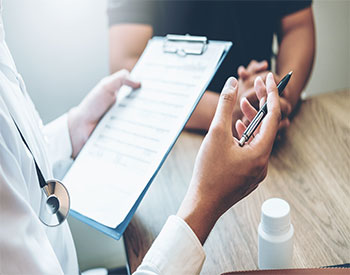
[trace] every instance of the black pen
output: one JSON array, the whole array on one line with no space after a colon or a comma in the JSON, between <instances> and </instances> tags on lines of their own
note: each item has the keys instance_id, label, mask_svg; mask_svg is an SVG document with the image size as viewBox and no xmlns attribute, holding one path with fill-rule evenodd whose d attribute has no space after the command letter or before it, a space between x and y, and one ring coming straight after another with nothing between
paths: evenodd
<instances>
[{"instance_id":1,"label":"black pen","mask_svg":"<svg viewBox=\"0 0 350 275\"><path fill-rule=\"evenodd\" d=\"M267 113L267 102L265 102L265 103L248 126L244 132L239 142L239 146L244 146L245 142L247 142L250 138L261 122ZM280 96L287 85L290 79L293 72L294 71L291 71L278 83L277 88Z\"/></svg>"}]
</instances>

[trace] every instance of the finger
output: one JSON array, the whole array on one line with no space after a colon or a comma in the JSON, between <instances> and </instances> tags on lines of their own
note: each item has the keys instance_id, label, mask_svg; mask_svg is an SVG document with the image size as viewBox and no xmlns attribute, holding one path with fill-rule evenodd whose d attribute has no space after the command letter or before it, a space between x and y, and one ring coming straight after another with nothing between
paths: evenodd
<instances>
[{"instance_id":1,"label":"finger","mask_svg":"<svg viewBox=\"0 0 350 275\"><path fill-rule=\"evenodd\" d=\"M218 126L223 126L225 130L226 130L232 133L232 129L233 111L235 103L237 98L238 82L235 77L230 77L227 81L221 93L216 111L212 122L210 128Z\"/></svg>"},{"instance_id":2,"label":"finger","mask_svg":"<svg viewBox=\"0 0 350 275\"><path fill-rule=\"evenodd\" d=\"M266 83L267 97L267 109L268 111L266 117L263 119L259 133L256 136L250 144L258 152L262 155L271 153L272 146L279 126L279 124L281 117L280 106L280 102L277 87L273 77L273 73L269 73L267 77Z\"/></svg>"},{"instance_id":3,"label":"finger","mask_svg":"<svg viewBox=\"0 0 350 275\"><path fill-rule=\"evenodd\" d=\"M269 72L270 71L264 70L266 71L259 72L253 73L255 74L250 75L250 77L245 80L246 85L249 87L253 87L255 82L256 78L260 76L264 82L265 80L266 82L266 77Z\"/></svg>"},{"instance_id":4,"label":"finger","mask_svg":"<svg viewBox=\"0 0 350 275\"><path fill-rule=\"evenodd\" d=\"M235 126L237 133L239 138L241 138L243 134L246 129L246 127L242 121L241 120L237 120Z\"/></svg>"},{"instance_id":5,"label":"finger","mask_svg":"<svg viewBox=\"0 0 350 275\"><path fill-rule=\"evenodd\" d=\"M280 97L280 102L282 118L285 118L289 116L291 112L292 108L291 109L291 104L284 98Z\"/></svg>"},{"instance_id":6,"label":"finger","mask_svg":"<svg viewBox=\"0 0 350 275\"><path fill-rule=\"evenodd\" d=\"M254 108L258 108L259 103L256 93L254 89L254 87L251 88L247 90L242 94L241 99L244 97L247 99Z\"/></svg>"},{"instance_id":7,"label":"finger","mask_svg":"<svg viewBox=\"0 0 350 275\"><path fill-rule=\"evenodd\" d=\"M242 66L239 66L238 71L237 69L238 76L244 80L248 78L250 75L244 66L240 65Z\"/></svg>"},{"instance_id":8,"label":"finger","mask_svg":"<svg viewBox=\"0 0 350 275\"><path fill-rule=\"evenodd\" d=\"M259 72L264 71L268 69L268 62L265 60L264 60L260 62L255 61L257 60L252 60L248 66L247 69L248 73L253 74L255 74Z\"/></svg>"},{"instance_id":9,"label":"finger","mask_svg":"<svg viewBox=\"0 0 350 275\"><path fill-rule=\"evenodd\" d=\"M134 89L140 88L141 84L140 82L135 80L129 75L127 76L126 77L122 79L122 84L130 87Z\"/></svg>"},{"instance_id":10,"label":"finger","mask_svg":"<svg viewBox=\"0 0 350 275\"><path fill-rule=\"evenodd\" d=\"M259 62L257 67L257 71L264 71L268 69L268 62L266 60L262 60L264 61Z\"/></svg>"},{"instance_id":11,"label":"finger","mask_svg":"<svg viewBox=\"0 0 350 275\"><path fill-rule=\"evenodd\" d=\"M261 77L260 76L255 79L254 88L256 92L257 97L259 101L259 107L260 109L263 105L265 103L267 94L266 87Z\"/></svg>"},{"instance_id":12,"label":"finger","mask_svg":"<svg viewBox=\"0 0 350 275\"><path fill-rule=\"evenodd\" d=\"M266 78L269 72L268 70L263 70L265 71L262 71L256 74L256 75L261 77L264 83L266 80Z\"/></svg>"},{"instance_id":13,"label":"finger","mask_svg":"<svg viewBox=\"0 0 350 275\"><path fill-rule=\"evenodd\" d=\"M125 70L121 70L109 76L104 79L102 84L105 88L105 89L109 91L114 92L118 91L123 85L126 85L131 87L135 89L140 87L140 82L133 80L131 76L130 75L129 71Z\"/></svg>"},{"instance_id":14,"label":"finger","mask_svg":"<svg viewBox=\"0 0 350 275\"><path fill-rule=\"evenodd\" d=\"M241 101L240 107L244 115L249 121L249 122L253 120L253 119L257 113L257 111L250 103L246 98L243 98Z\"/></svg>"},{"instance_id":15,"label":"finger","mask_svg":"<svg viewBox=\"0 0 350 275\"><path fill-rule=\"evenodd\" d=\"M242 121L245 126L248 127L248 126L250 122L246 116L243 116Z\"/></svg>"},{"instance_id":16,"label":"finger","mask_svg":"<svg viewBox=\"0 0 350 275\"><path fill-rule=\"evenodd\" d=\"M258 112L250 103L250 102L245 99L244 98L241 102L241 107L240 105L243 115L244 113L243 121L242 121L244 125L246 125L247 128L249 124L254 118ZM256 129L253 134L257 134L259 132L261 125L261 123Z\"/></svg>"},{"instance_id":17,"label":"finger","mask_svg":"<svg viewBox=\"0 0 350 275\"><path fill-rule=\"evenodd\" d=\"M281 121L279 125L279 130L282 130L288 128L290 125L290 120L287 118L286 118L282 120Z\"/></svg>"},{"instance_id":18,"label":"finger","mask_svg":"<svg viewBox=\"0 0 350 275\"><path fill-rule=\"evenodd\" d=\"M124 85L129 86L134 89L139 88L141 84L140 82L133 79L128 70L122 70L112 75L112 78L115 83L117 87L115 88L119 89Z\"/></svg>"},{"instance_id":19,"label":"finger","mask_svg":"<svg viewBox=\"0 0 350 275\"><path fill-rule=\"evenodd\" d=\"M255 60L251 60L247 67L247 69L248 73L253 74L255 71L255 69L254 69L257 65L258 62Z\"/></svg>"}]
</instances>

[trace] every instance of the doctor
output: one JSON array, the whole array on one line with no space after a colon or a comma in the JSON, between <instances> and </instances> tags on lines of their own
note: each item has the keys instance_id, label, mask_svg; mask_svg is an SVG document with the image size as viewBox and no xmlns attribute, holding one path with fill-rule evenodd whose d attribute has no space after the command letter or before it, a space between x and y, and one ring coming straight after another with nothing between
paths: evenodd
<instances>
[{"instance_id":1,"label":"doctor","mask_svg":"<svg viewBox=\"0 0 350 275\"><path fill-rule=\"evenodd\" d=\"M37 173L33 158L35 159L45 179L51 179L53 167L65 159L74 158L78 153L101 117L116 100L116 93L123 84L136 89L140 84L130 79L127 71L121 71L105 78L89 93L82 103L44 127L27 93L23 80L17 71L13 60L5 42L2 18L0 15L0 274L79 274L76 252L67 221L56 227L49 227L43 224L38 217L44 197L39 185ZM145 257L135 274L198 274L205 258L202 246L218 218L233 205L254 190L266 175L267 164L280 119L280 110L278 94L272 74L269 74L265 85L259 77L255 82L255 89L262 104L266 99L268 103L268 114L251 143L241 148L232 136L232 111L236 100L238 84L236 79L230 78L225 84L213 122L198 154L190 186L177 214L169 218L160 234ZM241 106L244 113L250 120L257 112L246 100ZM246 127L238 122L237 129L241 134ZM27 148L18 131L22 133L31 152Z\"/></svg>"}]
</instances>

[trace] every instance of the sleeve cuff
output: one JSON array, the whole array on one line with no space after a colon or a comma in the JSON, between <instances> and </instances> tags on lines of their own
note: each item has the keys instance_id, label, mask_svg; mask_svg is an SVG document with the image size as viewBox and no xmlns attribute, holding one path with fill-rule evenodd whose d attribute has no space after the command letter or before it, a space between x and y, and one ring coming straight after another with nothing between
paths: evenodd
<instances>
[{"instance_id":1,"label":"sleeve cuff","mask_svg":"<svg viewBox=\"0 0 350 275\"><path fill-rule=\"evenodd\" d=\"M44 132L45 138L48 146L48 152L54 173L54 176L60 179L64 174L67 168L72 161L71 157L72 153L72 146L68 126L68 116L69 115L65 114L60 117L44 126Z\"/></svg>"},{"instance_id":2,"label":"sleeve cuff","mask_svg":"<svg viewBox=\"0 0 350 275\"><path fill-rule=\"evenodd\" d=\"M205 252L199 240L187 223L177 216L170 216L159 235L146 255L141 265L137 270L136 274L139 272L152 270L160 274L199 274L205 259Z\"/></svg>"}]
</instances>

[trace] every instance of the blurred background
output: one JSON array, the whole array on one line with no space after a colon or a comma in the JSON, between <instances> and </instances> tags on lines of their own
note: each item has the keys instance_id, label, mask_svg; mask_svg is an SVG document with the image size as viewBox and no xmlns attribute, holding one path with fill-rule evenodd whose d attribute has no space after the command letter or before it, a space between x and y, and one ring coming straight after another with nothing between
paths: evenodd
<instances>
[{"instance_id":1,"label":"blurred background","mask_svg":"<svg viewBox=\"0 0 350 275\"><path fill-rule=\"evenodd\" d=\"M3 0L3 16L7 42L16 62L19 71L27 84L27 88L44 122L48 122L78 103L102 77L109 73L108 54L108 33L106 9L107 4L105 0ZM321 93L329 92L350 87L350 0L314 0L313 5L317 35L317 49L314 70L310 81L304 92L306 97Z\"/></svg>"}]
</instances>

